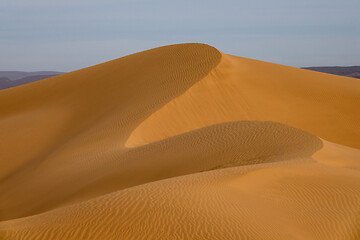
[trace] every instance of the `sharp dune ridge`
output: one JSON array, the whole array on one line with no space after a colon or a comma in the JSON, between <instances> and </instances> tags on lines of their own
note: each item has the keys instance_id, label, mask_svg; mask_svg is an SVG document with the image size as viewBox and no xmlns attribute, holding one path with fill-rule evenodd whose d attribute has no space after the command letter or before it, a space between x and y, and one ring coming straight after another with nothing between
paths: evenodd
<instances>
[{"instance_id":1,"label":"sharp dune ridge","mask_svg":"<svg viewBox=\"0 0 360 240\"><path fill-rule=\"evenodd\" d=\"M178 44L148 50L84 69L1 91L0 100L0 239L251 239L360 239L360 231L360 80L310 71L225 54L206 44Z\"/></svg>"}]
</instances>

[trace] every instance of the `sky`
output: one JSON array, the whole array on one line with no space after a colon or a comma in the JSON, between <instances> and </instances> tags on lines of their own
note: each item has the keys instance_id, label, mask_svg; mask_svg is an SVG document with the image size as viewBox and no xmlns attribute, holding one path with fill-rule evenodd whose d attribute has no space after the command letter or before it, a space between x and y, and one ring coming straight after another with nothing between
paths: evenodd
<instances>
[{"instance_id":1,"label":"sky","mask_svg":"<svg viewBox=\"0 0 360 240\"><path fill-rule=\"evenodd\" d=\"M196 42L212 45L224 53L297 67L314 66L341 66L360 65L360 0L215 0L64 0L0 0L0 70L37 71L44 70L71 71L114 59L133 53L160 46L179 43Z\"/></svg>"}]
</instances>

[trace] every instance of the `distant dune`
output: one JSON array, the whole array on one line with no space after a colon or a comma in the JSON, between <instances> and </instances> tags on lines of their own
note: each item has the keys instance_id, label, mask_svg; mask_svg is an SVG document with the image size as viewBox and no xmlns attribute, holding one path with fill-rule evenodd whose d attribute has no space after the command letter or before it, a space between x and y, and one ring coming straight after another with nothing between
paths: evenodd
<instances>
[{"instance_id":1,"label":"distant dune","mask_svg":"<svg viewBox=\"0 0 360 240\"><path fill-rule=\"evenodd\" d=\"M9 71L0 71L0 90L25 84L52 77L57 75L64 74L61 72L47 71L33 72L29 72Z\"/></svg>"},{"instance_id":2,"label":"distant dune","mask_svg":"<svg viewBox=\"0 0 360 240\"><path fill-rule=\"evenodd\" d=\"M178 44L145 51L91 67L32 83L0 91L0 239L259 239L360 239L360 83L358 79L338 76L248 59L225 54L210 46L202 44Z\"/></svg>"}]
</instances>

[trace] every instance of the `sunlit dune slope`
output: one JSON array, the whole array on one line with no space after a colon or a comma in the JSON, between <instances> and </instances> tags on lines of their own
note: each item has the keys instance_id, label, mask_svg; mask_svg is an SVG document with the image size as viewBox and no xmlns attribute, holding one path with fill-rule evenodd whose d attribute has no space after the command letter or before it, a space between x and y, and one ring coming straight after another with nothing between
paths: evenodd
<instances>
[{"instance_id":1,"label":"sunlit dune slope","mask_svg":"<svg viewBox=\"0 0 360 240\"><path fill-rule=\"evenodd\" d=\"M127 142L127 146L132 147L155 141L206 126L227 121L246 120L263 120L276 121L308 131L327 140L352 147L360 148L360 80L330 75L269 63L222 54L222 61L205 78L198 82L179 97L170 102L154 113L133 132Z\"/></svg>"},{"instance_id":2,"label":"sunlit dune slope","mask_svg":"<svg viewBox=\"0 0 360 240\"><path fill-rule=\"evenodd\" d=\"M181 44L157 48L70 73L0 92L0 239L240 239L356 239L360 238L360 86L360 80L320 73L223 54L214 48L203 44Z\"/></svg>"}]
</instances>

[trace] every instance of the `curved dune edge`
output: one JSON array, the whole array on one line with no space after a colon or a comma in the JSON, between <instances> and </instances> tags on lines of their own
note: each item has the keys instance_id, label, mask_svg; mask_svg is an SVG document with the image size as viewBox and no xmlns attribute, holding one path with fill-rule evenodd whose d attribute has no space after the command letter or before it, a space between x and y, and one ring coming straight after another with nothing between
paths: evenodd
<instances>
[{"instance_id":1,"label":"curved dune edge","mask_svg":"<svg viewBox=\"0 0 360 240\"><path fill-rule=\"evenodd\" d=\"M137 125L162 106L176 97L180 95L196 82L202 79L220 62L221 54L217 49L203 44L180 44L157 48L135 54L94 66L40 81L4 90L0 94L0 130L4 141L0 146L0 151L4 154L3 158L8 160L6 168L0 169L0 180L6 177L26 164L31 160L47 157L50 153L76 138L85 138L81 135L90 135L93 129L98 128L93 135L112 130L120 146ZM18 147L21 146L24 154L19 154ZM22 138L16 137L22 134ZM100 138L106 138L103 134Z\"/></svg>"},{"instance_id":2,"label":"curved dune edge","mask_svg":"<svg viewBox=\"0 0 360 240\"><path fill-rule=\"evenodd\" d=\"M186 90L209 73L220 62L221 54L215 48L202 44L181 44L162 47L135 54L91 67L45 80L5 90L0 93L0 125L1 139L0 149L1 155L0 182L0 207L0 219L8 219L40 213L61 205L87 199L87 197L79 197L77 193L91 187L93 183L104 177L114 164L121 166L123 162L119 158L124 150L124 144L130 133L153 112ZM76 194L76 199L71 198Z\"/></svg>"},{"instance_id":3,"label":"curved dune edge","mask_svg":"<svg viewBox=\"0 0 360 240\"><path fill-rule=\"evenodd\" d=\"M126 143L127 147L139 146L171 137L185 132L219 123L230 121L252 120L259 121L273 121L299 128L332 142L360 149L360 111L358 111L360 99L360 80L314 72L286 66L223 54L220 63L205 77L190 88L183 94L171 101L154 113L137 127L131 134Z\"/></svg>"},{"instance_id":4,"label":"curved dune edge","mask_svg":"<svg viewBox=\"0 0 360 240\"><path fill-rule=\"evenodd\" d=\"M32 198L36 200L36 205L29 204L20 208L16 208L17 204L24 203L24 199L17 199L13 198L11 202L6 202L8 209L4 203L2 210L3 220L27 216L43 212L61 206L71 204L115 191L158 180L216 169L245 165L259 164L268 162L281 161L309 157L322 147L322 141L315 136L298 129L278 123L270 122L241 121L219 124L176 136L168 139L144 146L130 149L119 149L111 154L117 154L115 159L106 156L102 157L102 166L99 166L96 172L92 171L91 176L82 177L82 185L73 184L69 186L65 181L60 183L54 190L58 194L54 196L48 193L54 186L54 182L58 177L57 168L53 169L49 166L44 167L52 176L43 174L33 178L30 184L23 183L22 188L31 187L37 179L44 182L40 188L33 188ZM78 174L82 173L83 169L73 169L71 165L67 174L68 182L79 178ZM8 181L8 188L15 184Z\"/></svg>"},{"instance_id":5,"label":"curved dune edge","mask_svg":"<svg viewBox=\"0 0 360 240\"><path fill-rule=\"evenodd\" d=\"M358 80L324 74L222 54L214 48L203 44L183 44L157 48L35 83L0 92L0 165L0 239L281 239L359 239L360 189L359 111L357 111L360 89Z\"/></svg>"}]
</instances>

